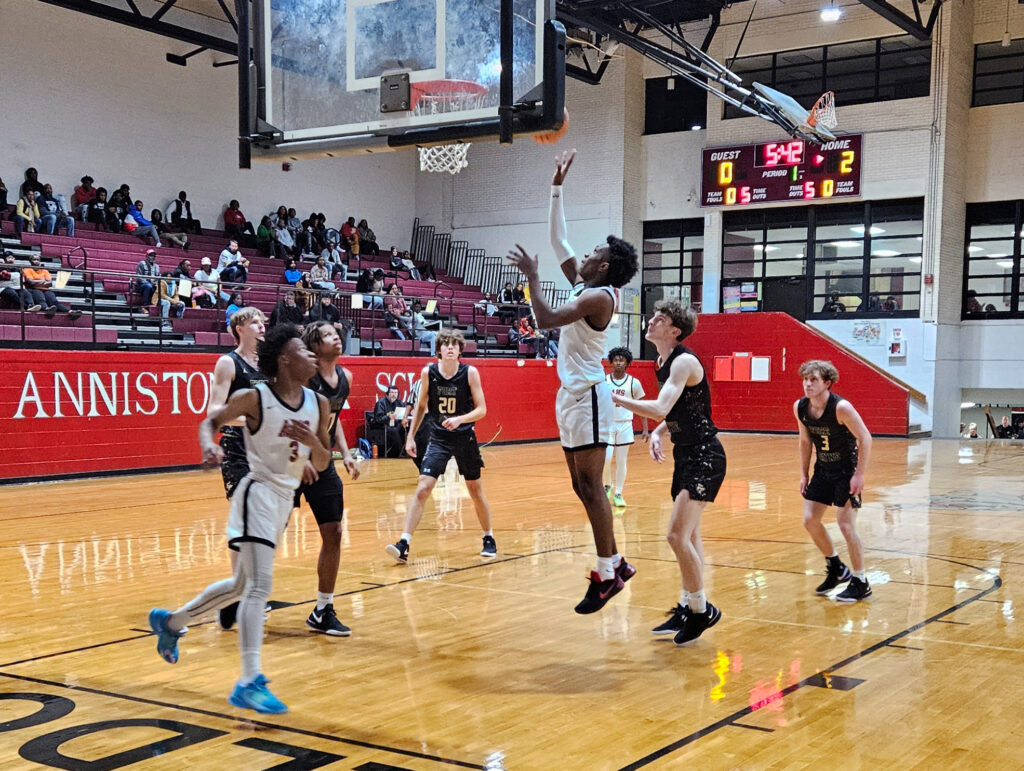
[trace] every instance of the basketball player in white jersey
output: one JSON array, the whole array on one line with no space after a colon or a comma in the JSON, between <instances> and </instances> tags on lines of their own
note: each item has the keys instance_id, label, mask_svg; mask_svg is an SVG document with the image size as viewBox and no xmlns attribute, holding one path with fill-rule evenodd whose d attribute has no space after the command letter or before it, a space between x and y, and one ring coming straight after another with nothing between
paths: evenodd
<instances>
[{"instance_id":1,"label":"basketball player in white jersey","mask_svg":"<svg viewBox=\"0 0 1024 771\"><path fill-rule=\"evenodd\" d=\"M618 552L614 536L612 510L602 485L606 448L611 441L613 405L602 362L606 348L607 330L616 308L616 289L628 283L638 270L638 256L632 245L611 235L580 263L568 243L562 200L562 185L576 152L559 158L552 185L549 218L551 242L563 272L573 286L569 301L554 310L547 302L540 283L539 261L519 245L507 257L528 278L534 313L539 329L562 328L556 366L561 384L556 400L556 419L574 490L585 508L594 533L597 561L584 599L574 609L584 615L600 610L637 571Z\"/></svg>"},{"instance_id":2,"label":"basketball player in white jersey","mask_svg":"<svg viewBox=\"0 0 1024 771\"><path fill-rule=\"evenodd\" d=\"M259 368L270 380L232 395L227 404L211 413L200 425L199 436L205 462L220 462L224 453L214 440L218 428L244 416L243 432L250 470L233 494L228 526L228 545L239 553L233 577L212 584L175 612L154 607L149 616L150 626L157 635L157 651L171 664L178 662L177 642L191 622L240 598L238 618L242 673L228 700L233 705L268 714L286 713L288 707L270 692L261 669L264 610L271 586L275 548L290 516L294 493L300 482L308 459L318 468L324 468L331 460L329 434L331 415L327 400L304 386L317 370L315 355L303 344L297 326L285 323L268 331L258 350Z\"/></svg>"},{"instance_id":3,"label":"basketball player in white jersey","mask_svg":"<svg viewBox=\"0 0 1024 771\"><path fill-rule=\"evenodd\" d=\"M626 477L629 449L635 442L633 426L633 413L623 407L616 405L613 412L613 428L611 441L607 449L604 474L606 493L611 497L612 505L617 508L623 508L627 505L622 495ZM626 372L633 359L631 352L626 347L615 347L608 354L608 358L614 370L606 376L613 398L618 397L642 399L646 394L640 381ZM648 418L642 417L643 430L642 438L645 443L649 440ZM614 487L611 486L613 458L615 465Z\"/></svg>"}]
</instances>

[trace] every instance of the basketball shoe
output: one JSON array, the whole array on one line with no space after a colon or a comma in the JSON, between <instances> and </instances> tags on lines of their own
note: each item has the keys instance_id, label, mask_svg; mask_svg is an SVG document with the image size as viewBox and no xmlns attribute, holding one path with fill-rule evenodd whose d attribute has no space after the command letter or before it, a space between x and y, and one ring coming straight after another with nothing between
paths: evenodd
<instances>
[{"instance_id":1,"label":"basketball shoe","mask_svg":"<svg viewBox=\"0 0 1024 771\"><path fill-rule=\"evenodd\" d=\"M177 645L179 638L183 636L184 631L173 631L166 627L166 623L171 614L169 610L154 608L149 615L149 623L153 632L157 635L157 651L164 660L174 665L179 659Z\"/></svg>"},{"instance_id":2,"label":"basketball shoe","mask_svg":"<svg viewBox=\"0 0 1024 771\"><path fill-rule=\"evenodd\" d=\"M496 546L496 542L493 536L484 535L482 543L482 548L479 555L486 558L492 558L496 557L497 551Z\"/></svg>"},{"instance_id":3,"label":"basketball shoe","mask_svg":"<svg viewBox=\"0 0 1024 771\"><path fill-rule=\"evenodd\" d=\"M611 501L612 505L616 508L625 508L627 504L626 503L621 493L614 493L611 497Z\"/></svg>"},{"instance_id":4,"label":"basketball shoe","mask_svg":"<svg viewBox=\"0 0 1024 771\"><path fill-rule=\"evenodd\" d=\"M237 684L228 699L228 703L241 708L250 709L263 714L280 714L288 712L288 706L271 693L267 687L268 679L261 673L248 685Z\"/></svg>"},{"instance_id":5,"label":"basketball shoe","mask_svg":"<svg viewBox=\"0 0 1024 771\"><path fill-rule=\"evenodd\" d=\"M722 615L720 610L708 601L706 609L703 613L695 613L691 610L684 615L682 628L676 633L674 640L675 646L682 646L700 637L703 632L717 624Z\"/></svg>"},{"instance_id":6,"label":"basketball shoe","mask_svg":"<svg viewBox=\"0 0 1024 771\"><path fill-rule=\"evenodd\" d=\"M584 598L573 608L577 614L590 614L601 610L610 599L622 590L625 582L619 573L617 568L611 579L602 580L598 571L591 571L589 578L590 583Z\"/></svg>"},{"instance_id":7,"label":"basketball shoe","mask_svg":"<svg viewBox=\"0 0 1024 771\"><path fill-rule=\"evenodd\" d=\"M855 576L852 576L847 587L843 591L836 595L835 599L840 602L850 603L858 601L866 598L872 594L872 590L867 580L860 579Z\"/></svg>"},{"instance_id":8,"label":"basketball shoe","mask_svg":"<svg viewBox=\"0 0 1024 771\"><path fill-rule=\"evenodd\" d=\"M677 604L672 610L668 611L669 618L664 622L651 630L653 635L664 635L675 634L683 629L686 613L687 615L689 609Z\"/></svg>"},{"instance_id":9,"label":"basketball shoe","mask_svg":"<svg viewBox=\"0 0 1024 771\"><path fill-rule=\"evenodd\" d=\"M399 564L407 564L410 545L405 539L401 539L394 544L389 544L385 547L386 553L390 556Z\"/></svg>"},{"instance_id":10,"label":"basketball shoe","mask_svg":"<svg viewBox=\"0 0 1024 771\"><path fill-rule=\"evenodd\" d=\"M631 579L636 573L636 568L627 562L624 557L623 557L615 568L615 572L622 580L623 584Z\"/></svg>"},{"instance_id":11,"label":"basketball shoe","mask_svg":"<svg viewBox=\"0 0 1024 771\"><path fill-rule=\"evenodd\" d=\"M836 557L834 561L826 560L826 579L815 589L815 593L819 595L826 595L837 586L850 580L852 576L852 574L848 567Z\"/></svg>"},{"instance_id":12,"label":"basketball shoe","mask_svg":"<svg viewBox=\"0 0 1024 771\"><path fill-rule=\"evenodd\" d=\"M348 637L351 633L351 629L343 624L337 617L333 604L329 603L319 610L315 608L306 620L306 625L311 629L329 636Z\"/></svg>"}]
</instances>

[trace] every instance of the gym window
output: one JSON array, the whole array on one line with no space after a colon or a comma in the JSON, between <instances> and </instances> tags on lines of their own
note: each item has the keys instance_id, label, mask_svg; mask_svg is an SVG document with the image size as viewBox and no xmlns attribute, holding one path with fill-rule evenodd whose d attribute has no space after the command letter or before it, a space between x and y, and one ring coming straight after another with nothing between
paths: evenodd
<instances>
[{"instance_id":1,"label":"gym window","mask_svg":"<svg viewBox=\"0 0 1024 771\"><path fill-rule=\"evenodd\" d=\"M852 313L862 317L917 317L920 303L923 226L923 199L910 199L726 212L724 216L722 282L722 308L725 313L746 310L784 310L803 320L807 318L833 318Z\"/></svg>"},{"instance_id":2,"label":"gym window","mask_svg":"<svg viewBox=\"0 0 1024 771\"><path fill-rule=\"evenodd\" d=\"M646 79L645 84L645 135L704 129L707 125L707 92L681 76Z\"/></svg>"},{"instance_id":3,"label":"gym window","mask_svg":"<svg viewBox=\"0 0 1024 771\"><path fill-rule=\"evenodd\" d=\"M1024 101L1024 39L1011 40L1010 47L1003 47L1000 41L975 45L974 69L972 103L972 107L1020 102Z\"/></svg>"},{"instance_id":4,"label":"gym window","mask_svg":"<svg viewBox=\"0 0 1024 771\"><path fill-rule=\"evenodd\" d=\"M1021 297L1021 258L1022 244L1021 231L1024 224L1024 200L967 204L967 233L964 264L965 272L963 291L962 319L992 318L1024 318L1024 302Z\"/></svg>"},{"instance_id":5,"label":"gym window","mask_svg":"<svg viewBox=\"0 0 1024 771\"><path fill-rule=\"evenodd\" d=\"M853 105L927 96L930 92L931 43L905 35L879 38L737 58L731 68L749 88L756 81L788 94L809 109L820 95L827 91L834 91L836 106ZM746 113L730 105L724 105L724 118L750 117Z\"/></svg>"}]
</instances>

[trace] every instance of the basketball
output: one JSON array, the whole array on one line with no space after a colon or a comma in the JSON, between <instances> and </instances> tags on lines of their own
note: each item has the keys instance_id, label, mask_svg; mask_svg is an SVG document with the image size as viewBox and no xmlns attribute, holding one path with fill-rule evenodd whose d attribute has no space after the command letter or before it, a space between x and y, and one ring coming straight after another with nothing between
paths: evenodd
<instances>
[{"instance_id":1,"label":"basketball","mask_svg":"<svg viewBox=\"0 0 1024 771\"><path fill-rule=\"evenodd\" d=\"M544 132L533 135L532 138L536 143L543 145L548 145L556 143L565 135L569 127L569 114L567 109L565 109L563 122L560 128L550 132Z\"/></svg>"}]
</instances>

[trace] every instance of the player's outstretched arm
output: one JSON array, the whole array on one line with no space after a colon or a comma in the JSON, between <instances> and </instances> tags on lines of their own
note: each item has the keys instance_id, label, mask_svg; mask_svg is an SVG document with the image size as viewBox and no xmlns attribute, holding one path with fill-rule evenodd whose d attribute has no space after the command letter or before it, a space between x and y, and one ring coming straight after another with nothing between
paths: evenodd
<instances>
[{"instance_id":1,"label":"player's outstretched arm","mask_svg":"<svg viewBox=\"0 0 1024 771\"><path fill-rule=\"evenodd\" d=\"M251 425L259 419L260 400L256 389L244 389L233 394L226 404L210 409L207 416L199 425L199 440L203 455L203 464L218 464L223 456L221 449L216 443L215 436L221 426L245 420Z\"/></svg>"},{"instance_id":2,"label":"player's outstretched arm","mask_svg":"<svg viewBox=\"0 0 1024 771\"><path fill-rule=\"evenodd\" d=\"M668 379L662 387L657 398L652 400L636 400L621 396L613 395L613 402L640 416L662 421L675 404L688 382L699 373L699 365L695 357L687 354L677 357L673 362Z\"/></svg>"},{"instance_id":3,"label":"player's outstretched arm","mask_svg":"<svg viewBox=\"0 0 1024 771\"><path fill-rule=\"evenodd\" d=\"M537 257L530 254L518 243L515 250L509 252L508 260L519 268L529 282L532 305L538 328L550 329L566 325L582 318L588 318L595 327L600 328L606 326L614 312L615 301L608 292L601 289L589 289L583 292L575 299L556 308L552 308L545 297L540 282Z\"/></svg>"},{"instance_id":4,"label":"player's outstretched arm","mask_svg":"<svg viewBox=\"0 0 1024 771\"><path fill-rule=\"evenodd\" d=\"M564 182L575 156L575 150L561 154L561 158L556 158L556 170L553 176L549 209L549 233L551 245L563 271L570 283L574 285L580 281L577 259L567 237L567 229L564 212Z\"/></svg>"},{"instance_id":5,"label":"player's outstretched arm","mask_svg":"<svg viewBox=\"0 0 1024 771\"><path fill-rule=\"evenodd\" d=\"M420 381L420 387L416 402L412 419L407 432L406 452L412 457L416 457L416 451L415 436L417 431L423 420L429 401L429 367L425 367L421 370Z\"/></svg>"},{"instance_id":6,"label":"player's outstretched arm","mask_svg":"<svg viewBox=\"0 0 1024 771\"><path fill-rule=\"evenodd\" d=\"M858 460L856 469L851 479L851 494L860 495L863 490L865 473L868 465L872 443L872 437L861 417L854 407L847 400L841 400L835 409L838 421L848 429L857 439Z\"/></svg>"},{"instance_id":7,"label":"player's outstretched arm","mask_svg":"<svg viewBox=\"0 0 1024 771\"><path fill-rule=\"evenodd\" d=\"M798 408L799 404L799 400L794 403L793 411L797 421L799 436L799 451L801 475L800 491L801 495L805 492L809 479L809 473L811 453L813 445L805 426L799 418Z\"/></svg>"}]
</instances>

